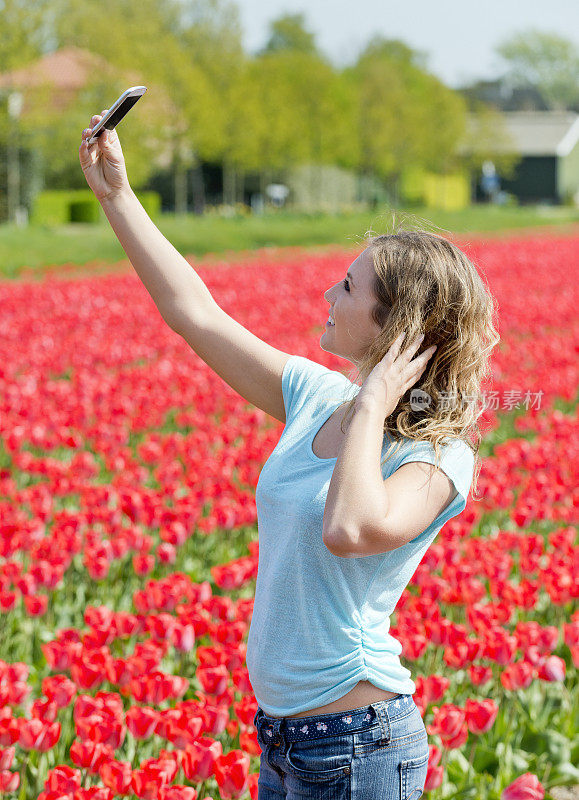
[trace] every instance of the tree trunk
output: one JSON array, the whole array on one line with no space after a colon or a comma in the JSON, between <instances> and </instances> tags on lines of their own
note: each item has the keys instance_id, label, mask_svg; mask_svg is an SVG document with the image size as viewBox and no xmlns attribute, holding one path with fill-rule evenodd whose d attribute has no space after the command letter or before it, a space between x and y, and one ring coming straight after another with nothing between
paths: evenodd
<instances>
[{"instance_id":1,"label":"tree trunk","mask_svg":"<svg viewBox=\"0 0 579 800\"><path fill-rule=\"evenodd\" d=\"M205 194L205 188L201 164L197 161L192 173L193 210L195 214L200 215L204 213L206 201Z\"/></svg>"},{"instance_id":2,"label":"tree trunk","mask_svg":"<svg viewBox=\"0 0 579 800\"><path fill-rule=\"evenodd\" d=\"M175 213L180 214L187 214L187 174L185 169L182 164L181 159L177 157L175 164L174 175L175 203Z\"/></svg>"},{"instance_id":3,"label":"tree trunk","mask_svg":"<svg viewBox=\"0 0 579 800\"><path fill-rule=\"evenodd\" d=\"M228 164L223 164L223 205L234 205L236 200L236 172L232 165Z\"/></svg>"}]
</instances>

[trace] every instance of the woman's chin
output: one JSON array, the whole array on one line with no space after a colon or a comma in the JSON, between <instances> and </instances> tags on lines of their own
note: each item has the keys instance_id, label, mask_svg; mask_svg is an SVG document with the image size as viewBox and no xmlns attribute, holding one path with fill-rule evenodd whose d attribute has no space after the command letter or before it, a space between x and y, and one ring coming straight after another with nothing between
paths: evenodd
<instances>
[{"instance_id":1,"label":"woman's chin","mask_svg":"<svg viewBox=\"0 0 579 800\"><path fill-rule=\"evenodd\" d=\"M329 342L328 342L324 332L321 337L319 343L321 349L327 352L331 353L335 355L339 355L334 350Z\"/></svg>"}]
</instances>

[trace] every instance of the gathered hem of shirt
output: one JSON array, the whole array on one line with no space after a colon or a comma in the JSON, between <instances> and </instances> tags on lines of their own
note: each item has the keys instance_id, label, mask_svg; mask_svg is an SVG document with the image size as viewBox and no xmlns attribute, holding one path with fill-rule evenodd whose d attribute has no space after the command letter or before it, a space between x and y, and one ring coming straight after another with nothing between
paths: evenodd
<instances>
[{"instance_id":1,"label":"gathered hem of shirt","mask_svg":"<svg viewBox=\"0 0 579 800\"><path fill-rule=\"evenodd\" d=\"M403 679L389 673L388 666L383 663L378 667L368 662L368 655L361 646L357 653L358 658L354 659L356 663L353 668L353 672L347 679L331 689L325 690L308 697L298 705L285 706L279 705L270 705L264 698L260 698L258 692L254 692L258 704L266 714L278 717L288 717L306 711L324 706L345 696L361 681L369 681L379 689L404 694L414 694L416 687L409 675ZM298 694L304 695L308 688L307 684L299 687L287 687L287 697L294 697ZM390 653L382 653L382 662L385 656L391 656L393 672L400 673L401 665L397 656Z\"/></svg>"}]
</instances>

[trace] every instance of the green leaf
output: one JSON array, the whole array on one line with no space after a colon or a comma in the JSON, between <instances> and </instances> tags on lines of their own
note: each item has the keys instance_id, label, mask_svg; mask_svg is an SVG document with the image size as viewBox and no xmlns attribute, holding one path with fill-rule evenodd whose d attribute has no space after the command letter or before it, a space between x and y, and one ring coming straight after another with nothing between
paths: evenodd
<instances>
[{"instance_id":1,"label":"green leaf","mask_svg":"<svg viewBox=\"0 0 579 800\"><path fill-rule=\"evenodd\" d=\"M547 751L551 757L554 763L561 763L570 762L571 758L571 750L570 743L566 737L557 731L550 731L547 738Z\"/></svg>"},{"instance_id":2,"label":"green leaf","mask_svg":"<svg viewBox=\"0 0 579 800\"><path fill-rule=\"evenodd\" d=\"M518 772L522 774L529 770L529 759L528 755L524 750L518 749L514 749L512 756L512 765L514 769Z\"/></svg>"},{"instance_id":3,"label":"green leaf","mask_svg":"<svg viewBox=\"0 0 579 800\"><path fill-rule=\"evenodd\" d=\"M579 769L569 762L554 764L548 778L550 785L573 785L579 783Z\"/></svg>"},{"instance_id":4,"label":"green leaf","mask_svg":"<svg viewBox=\"0 0 579 800\"><path fill-rule=\"evenodd\" d=\"M530 726L528 726L521 740L520 745L521 749L525 750L532 753L540 753L548 750L549 738L547 734L536 731Z\"/></svg>"},{"instance_id":5,"label":"green leaf","mask_svg":"<svg viewBox=\"0 0 579 800\"><path fill-rule=\"evenodd\" d=\"M447 765L447 776L460 787L463 784L468 780L468 775L471 770L468 761L462 752L455 750L450 756Z\"/></svg>"},{"instance_id":6,"label":"green leaf","mask_svg":"<svg viewBox=\"0 0 579 800\"><path fill-rule=\"evenodd\" d=\"M477 745L473 761L473 768L478 773L488 773L495 776L499 763L497 756L497 752L495 748L491 748L480 742Z\"/></svg>"}]
</instances>

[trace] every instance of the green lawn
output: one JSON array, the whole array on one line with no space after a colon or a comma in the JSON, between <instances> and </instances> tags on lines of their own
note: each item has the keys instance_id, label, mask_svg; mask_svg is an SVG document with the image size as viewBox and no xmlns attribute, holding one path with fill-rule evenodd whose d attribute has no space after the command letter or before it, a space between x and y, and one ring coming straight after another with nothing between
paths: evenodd
<instances>
[{"instance_id":1,"label":"green lawn","mask_svg":"<svg viewBox=\"0 0 579 800\"><path fill-rule=\"evenodd\" d=\"M377 233L387 232L392 216L391 211L385 209L372 212L332 215L309 215L286 212L271 213L261 216L222 218L213 215L197 216L161 215L156 222L161 231L181 253L196 255L253 249L271 246L309 246L333 244L349 247L360 241L367 229L371 228ZM11 224L0 224L0 276L15 278L31 270L40 272L47 266L73 264L81 266L97 262L109 264L123 259L125 255L107 221L101 224L73 224L55 227L29 226L21 229ZM554 230L565 232L576 230L579 223L579 210L565 207L523 207L503 208L480 205L458 212L448 212L425 209L401 210L424 224L437 226L443 235L454 233L494 233L541 226L554 226Z\"/></svg>"}]
</instances>

